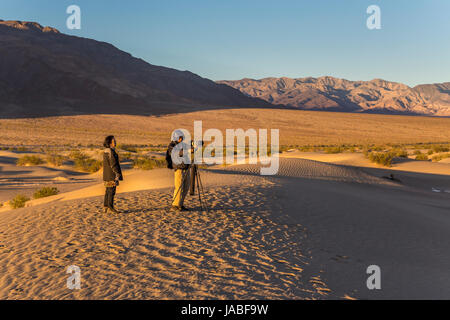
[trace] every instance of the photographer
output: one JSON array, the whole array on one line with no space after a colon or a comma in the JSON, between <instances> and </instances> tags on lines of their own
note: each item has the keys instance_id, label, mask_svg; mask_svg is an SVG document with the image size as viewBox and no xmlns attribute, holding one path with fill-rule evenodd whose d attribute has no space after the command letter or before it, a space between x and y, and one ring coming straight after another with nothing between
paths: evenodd
<instances>
[{"instance_id":1,"label":"photographer","mask_svg":"<svg viewBox=\"0 0 450 320\"><path fill-rule=\"evenodd\" d=\"M190 150L190 146L185 148L185 146L179 144L183 143L184 138L184 134L181 130L177 130L173 133L172 140L168 147L166 154L166 160L169 168L174 170L174 192L172 205L172 209L178 211L186 211L190 210L184 206L184 201L186 196L189 189L190 181L190 169L189 161L185 161L191 156L187 155L188 158L184 157L183 153L183 149ZM177 154L171 155L174 150L179 153ZM175 159L176 157L176 161L172 161Z\"/></svg>"}]
</instances>

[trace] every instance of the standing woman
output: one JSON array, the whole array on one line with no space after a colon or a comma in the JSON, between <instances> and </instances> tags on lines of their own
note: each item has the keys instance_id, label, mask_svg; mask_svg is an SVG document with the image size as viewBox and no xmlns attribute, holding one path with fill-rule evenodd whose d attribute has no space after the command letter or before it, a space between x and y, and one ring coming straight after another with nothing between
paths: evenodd
<instances>
[{"instance_id":1,"label":"standing woman","mask_svg":"<svg viewBox=\"0 0 450 320\"><path fill-rule=\"evenodd\" d=\"M116 192L116 188L123 179L118 155L115 150L116 145L116 141L114 136L108 136L105 138L104 145L105 148L103 156L103 178L106 189L104 200L104 212L107 213L108 209L114 213L119 213L114 207L114 197Z\"/></svg>"}]
</instances>

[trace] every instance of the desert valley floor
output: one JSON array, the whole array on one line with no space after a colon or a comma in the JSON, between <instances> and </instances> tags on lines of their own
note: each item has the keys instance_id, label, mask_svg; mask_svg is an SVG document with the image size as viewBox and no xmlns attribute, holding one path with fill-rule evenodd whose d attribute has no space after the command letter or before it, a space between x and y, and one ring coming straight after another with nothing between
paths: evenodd
<instances>
[{"instance_id":1,"label":"desert valley floor","mask_svg":"<svg viewBox=\"0 0 450 320\"><path fill-rule=\"evenodd\" d=\"M61 201L57 199L26 208L2 212L0 223L0 299L42 298L81 299L210 299L214 298L233 299L303 299L445 298L450 296L450 260L447 253L450 242L450 192L433 193L428 186L435 185L450 191L449 179L442 175L395 171L402 184L381 178L388 170L354 167L297 158L281 157L279 175L271 177L259 176L257 165L241 165L210 168L202 171L210 212L202 212L197 196L186 201L193 211L178 213L169 211L171 175L168 169L156 169L137 176L128 171L116 204L123 212L118 215L101 213L101 196L93 196L102 189L94 184L71 193L73 200ZM368 290L366 286L366 268L374 263L382 269L382 290ZM69 265L80 266L82 274L82 289L73 291L66 288L66 270Z\"/></svg>"}]
</instances>

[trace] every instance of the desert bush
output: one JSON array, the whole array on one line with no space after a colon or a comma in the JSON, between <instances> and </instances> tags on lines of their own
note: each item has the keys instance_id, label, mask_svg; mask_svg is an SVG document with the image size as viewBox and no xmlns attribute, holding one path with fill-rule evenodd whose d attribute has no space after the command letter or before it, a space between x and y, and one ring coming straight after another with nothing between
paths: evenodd
<instances>
[{"instance_id":1,"label":"desert bush","mask_svg":"<svg viewBox=\"0 0 450 320\"><path fill-rule=\"evenodd\" d=\"M367 155L368 159L372 162L385 166L390 167L392 166L392 161L395 157L395 153L391 152L369 152Z\"/></svg>"},{"instance_id":2,"label":"desert bush","mask_svg":"<svg viewBox=\"0 0 450 320\"><path fill-rule=\"evenodd\" d=\"M101 161L91 158L85 154L77 150L72 152L71 152L69 156L74 162L75 168L83 172L94 173L98 171L102 168L102 161Z\"/></svg>"},{"instance_id":3,"label":"desert bush","mask_svg":"<svg viewBox=\"0 0 450 320\"><path fill-rule=\"evenodd\" d=\"M83 158L79 158L75 160L75 167L76 169L81 171L90 173L94 173L98 171L102 168L102 161L87 157Z\"/></svg>"},{"instance_id":4,"label":"desert bush","mask_svg":"<svg viewBox=\"0 0 450 320\"><path fill-rule=\"evenodd\" d=\"M316 151L316 147L312 146L302 146L298 147L298 150L302 152L312 152Z\"/></svg>"},{"instance_id":5,"label":"desert bush","mask_svg":"<svg viewBox=\"0 0 450 320\"><path fill-rule=\"evenodd\" d=\"M132 160L133 164L133 168L136 168L144 170L150 170L156 168L166 168L167 166L166 162L164 158L155 159L144 157L136 157Z\"/></svg>"},{"instance_id":6,"label":"desert bush","mask_svg":"<svg viewBox=\"0 0 450 320\"><path fill-rule=\"evenodd\" d=\"M43 187L35 192L33 196L34 199L37 199L51 196L56 195L60 192L59 191L56 187Z\"/></svg>"},{"instance_id":7,"label":"desert bush","mask_svg":"<svg viewBox=\"0 0 450 320\"><path fill-rule=\"evenodd\" d=\"M373 151L381 152L387 149L386 146L379 145L375 145L370 148Z\"/></svg>"},{"instance_id":8,"label":"desert bush","mask_svg":"<svg viewBox=\"0 0 450 320\"><path fill-rule=\"evenodd\" d=\"M16 197L9 201L9 205L14 209L22 208L25 207L25 203L30 200L28 197L18 194Z\"/></svg>"},{"instance_id":9,"label":"desert bush","mask_svg":"<svg viewBox=\"0 0 450 320\"><path fill-rule=\"evenodd\" d=\"M428 150L427 154L430 155L431 155L435 152L431 149L429 150Z\"/></svg>"},{"instance_id":10,"label":"desert bush","mask_svg":"<svg viewBox=\"0 0 450 320\"><path fill-rule=\"evenodd\" d=\"M17 163L18 166L37 165L43 164L44 162L40 157L33 155L31 156L24 156L19 158L16 163Z\"/></svg>"},{"instance_id":11,"label":"desert bush","mask_svg":"<svg viewBox=\"0 0 450 320\"><path fill-rule=\"evenodd\" d=\"M335 154L342 153L344 150L345 149L339 146L336 147L327 147L325 148L325 152L328 154Z\"/></svg>"},{"instance_id":12,"label":"desert bush","mask_svg":"<svg viewBox=\"0 0 450 320\"><path fill-rule=\"evenodd\" d=\"M450 153L446 153L448 154L442 154L436 155L432 157L432 161L437 162L447 158L450 158Z\"/></svg>"},{"instance_id":13,"label":"desert bush","mask_svg":"<svg viewBox=\"0 0 450 320\"><path fill-rule=\"evenodd\" d=\"M448 146L440 145L434 145L433 144L432 149L434 153L449 152L450 150L450 148Z\"/></svg>"},{"instance_id":14,"label":"desert bush","mask_svg":"<svg viewBox=\"0 0 450 320\"><path fill-rule=\"evenodd\" d=\"M407 150L403 149L395 148L396 149L392 149L391 152L393 152L395 155L395 157L407 158L408 157L408 153Z\"/></svg>"},{"instance_id":15,"label":"desert bush","mask_svg":"<svg viewBox=\"0 0 450 320\"><path fill-rule=\"evenodd\" d=\"M416 155L415 160L424 161L428 161L428 156L426 154L420 153Z\"/></svg>"},{"instance_id":16,"label":"desert bush","mask_svg":"<svg viewBox=\"0 0 450 320\"><path fill-rule=\"evenodd\" d=\"M56 154L48 154L46 159L48 164L58 167L62 166L64 162L66 159L64 156Z\"/></svg>"}]
</instances>

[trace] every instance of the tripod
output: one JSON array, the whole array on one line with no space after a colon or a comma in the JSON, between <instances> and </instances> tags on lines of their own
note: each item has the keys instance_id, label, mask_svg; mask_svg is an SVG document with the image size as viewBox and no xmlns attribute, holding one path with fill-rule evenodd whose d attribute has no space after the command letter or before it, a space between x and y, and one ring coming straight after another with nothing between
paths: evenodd
<instances>
[{"instance_id":1,"label":"tripod","mask_svg":"<svg viewBox=\"0 0 450 320\"><path fill-rule=\"evenodd\" d=\"M203 187L203 185L200 174L200 171L197 164L193 164L190 169L191 170L191 174L190 179L191 179L190 190L190 195L195 195L195 186L197 183L197 188L199 199L200 204L203 210L207 212L209 211L209 208L207 203L205 199L204 198L205 193Z\"/></svg>"},{"instance_id":2,"label":"tripod","mask_svg":"<svg viewBox=\"0 0 450 320\"><path fill-rule=\"evenodd\" d=\"M205 193L204 190L202 181L200 176L200 172L198 167L197 164L192 164L190 168L184 171L183 174L182 180L180 186L174 196L174 198L176 198L181 190L187 178L189 170L191 171L190 180L190 195L195 195L195 186L197 186L197 190L199 198L199 200L202 210L208 212L209 210L208 204L204 198Z\"/></svg>"}]
</instances>

